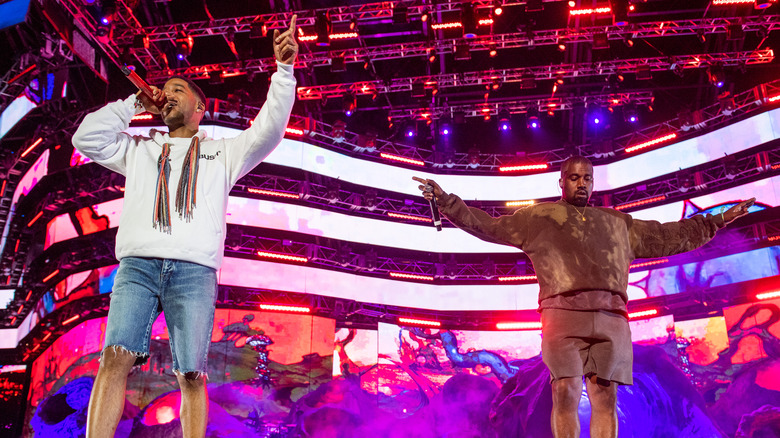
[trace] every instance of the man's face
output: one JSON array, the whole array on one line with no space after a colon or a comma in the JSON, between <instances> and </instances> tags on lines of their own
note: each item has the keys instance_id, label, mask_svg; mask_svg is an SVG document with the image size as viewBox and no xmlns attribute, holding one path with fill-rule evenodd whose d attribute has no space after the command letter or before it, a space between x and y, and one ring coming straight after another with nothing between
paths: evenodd
<instances>
[{"instance_id":1,"label":"man's face","mask_svg":"<svg viewBox=\"0 0 780 438\"><path fill-rule=\"evenodd\" d=\"M573 162L568 164L567 168L563 170L563 175L559 181L562 192L563 199L573 205L582 207L586 206L593 190L593 169L591 165L585 163Z\"/></svg>"},{"instance_id":2,"label":"man's face","mask_svg":"<svg viewBox=\"0 0 780 438\"><path fill-rule=\"evenodd\" d=\"M162 120L169 128L174 129L190 122L194 119L199 123L202 112L202 104L195 93L191 90L186 82L177 78L167 81L163 89L163 92L167 100L167 102L161 111Z\"/></svg>"}]
</instances>

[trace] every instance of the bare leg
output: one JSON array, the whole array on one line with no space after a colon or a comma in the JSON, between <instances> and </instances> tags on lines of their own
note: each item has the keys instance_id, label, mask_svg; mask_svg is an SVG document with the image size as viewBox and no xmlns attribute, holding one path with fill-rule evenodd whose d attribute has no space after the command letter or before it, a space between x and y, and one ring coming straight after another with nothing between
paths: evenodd
<instances>
[{"instance_id":1,"label":"bare leg","mask_svg":"<svg viewBox=\"0 0 780 438\"><path fill-rule=\"evenodd\" d=\"M208 399L205 381L206 377L197 375L197 373L176 374L181 389L182 397L180 416L184 438L200 438L205 437L208 415Z\"/></svg>"},{"instance_id":2,"label":"bare leg","mask_svg":"<svg viewBox=\"0 0 780 438\"><path fill-rule=\"evenodd\" d=\"M113 437L121 417L124 406L127 377L136 359L133 354L123 349L110 346L104 349L98 372L93 387L89 401L86 437L91 438L109 438Z\"/></svg>"},{"instance_id":3,"label":"bare leg","mask_svg":"<svg viewBox=\"0 0 780 438\"><path fill-rule=\"evenodd\" d=\"M616 438L618 428L616 404L617 398L617 383L597 379L595 375L587 380L587 390L591 406L591 419L590 430L592 438Z\"/></svg>"},{"instance_id":4,"label":"bare leg","mask_svg":"<svg viewBox=\"0 0 780 438\"><path fill-rule=\"evenodd\" d=\"M551 421L553 433L555 438L578 438L580 434L580 426L578 414L578 407L582 392L582 376L575 377L563 378L552 382L553 402Z\"/></svg>"}]
</instances>

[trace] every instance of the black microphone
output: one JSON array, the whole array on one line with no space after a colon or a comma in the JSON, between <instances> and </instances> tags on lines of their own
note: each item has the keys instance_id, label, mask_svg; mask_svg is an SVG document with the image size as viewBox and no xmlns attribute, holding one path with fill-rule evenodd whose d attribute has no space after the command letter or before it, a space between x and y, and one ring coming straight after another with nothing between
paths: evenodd
<instances>
[{"instance_id":1,"label":"black microphone","mask_svg":"<svg viewBox=\"0 0 780 438\"><path fill-rule=\"evenodd\" d=\"M439 211L438 206L435 195L429 201L430 206L432 215L433 223L437 230L438 231L442 231L442 224ZM433 187L430 185L426 185L426 191L433 194Z\"/></svg>"}]
</instances>

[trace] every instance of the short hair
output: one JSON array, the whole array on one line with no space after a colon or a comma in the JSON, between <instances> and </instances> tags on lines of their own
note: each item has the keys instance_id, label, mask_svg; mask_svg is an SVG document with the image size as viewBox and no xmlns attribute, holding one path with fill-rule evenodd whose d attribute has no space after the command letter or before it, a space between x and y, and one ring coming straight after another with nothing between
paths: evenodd
<instances>
[{"instance_id":1,"label":"short hair","mask_svg":"<svg viewBox=\"0 0 780 438\"><path fill-rule=\"evenodd\" d=\"M593 167L591 160L584 156L576 155L571 156L562 162L561 167L561 177L565 177L564 173L570 164L575 163L584 164L589 165L592 169Z\"/></svg>"},{"instance_id":2,"label":"short hair","mask_svg":"<svg viewBox=\"0 0 780 438\"><path fill-rule=\"evenodd\" d=\"M173 76L168 80L177 79L184 81L188 86L191 91L197 95L197 96L206 107L207 105L207 99L205 94L200 87L191 80L181 76Z\"/></svg>"}]
</instances>

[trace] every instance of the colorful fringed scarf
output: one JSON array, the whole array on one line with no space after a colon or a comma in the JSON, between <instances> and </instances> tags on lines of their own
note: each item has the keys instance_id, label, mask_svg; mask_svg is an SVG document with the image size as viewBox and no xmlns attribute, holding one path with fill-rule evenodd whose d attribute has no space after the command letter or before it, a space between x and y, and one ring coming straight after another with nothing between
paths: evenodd
<instances>
[{"instance_id":1,"label":"colorful fringed scarf","mask_svg":"<svg viewBox=\"0 0 780 438\"><path fill-rule=\"evenodd\" d=\"M198 168L198 159L200 155L199 144L199 139L196 135L192 140L183 164L176 195L176 212L179 213L179 217L185 219L188 223L191 219L196 202L196 192ZM163 232L171 234L171 227L168 188L168 181L170 173L169 157L170 153L170 144L164 143L158 162L158 175L153 216L153 228L159 228Z\"/></svg>"}]
</instances>

